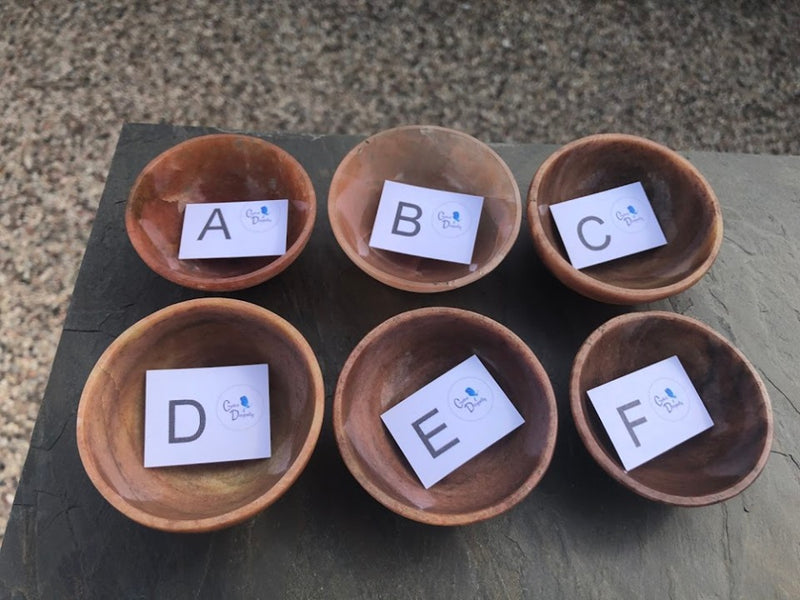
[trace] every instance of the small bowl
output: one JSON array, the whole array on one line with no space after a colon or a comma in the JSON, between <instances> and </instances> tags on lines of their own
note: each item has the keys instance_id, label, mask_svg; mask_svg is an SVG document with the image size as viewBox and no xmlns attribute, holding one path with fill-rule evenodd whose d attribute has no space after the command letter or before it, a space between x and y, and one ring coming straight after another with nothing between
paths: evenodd
<instances>
[{"instance_id":1,"label":"small bowl","mask_svg":"<svg viewBox=\"0 0 800 600\"><path fill-rule=\"evenodd\" d=\"M497 267L512 247L519 233L522 211L520 193L513 175L502 159L487 145L464 133L435 126L406 126L380 132L357 145L340 163L331 182L328 200L329 219L337 242L352 261L373 278L398 289L415 292L441 292L461 287L479 279ZM407 255L369 247L369 241L383 186L386 180L446 191L482 196L484 201L471 263L467 265Z\"/></svg>"},{"instance_id":2,"label":"small bowl","mask_svg":"<svg viewBox=\"0 0 800 600\"><path fill-rule=\"evenodd\" d=\"M644 138L619 134L600 134L579 139L556 151L537 170L528 192L528 219L534 243L543 262L560 281L578 293L599 301L615 304L647 303L680 293L696 283L708 270L717 256L723 237L722 217L717 199L709 184L691 163L670 149ZM668 243L660 247L579 270L571 265L549 209L551 205L639 181L643 185Z\"/></svg>"},{"instance_id":3,"label":"small bowl","mask_svg":"<svg viewBox=\"0 0 800 600\"><path fill-rule=\"evenodd\" d=\"M557 426L557 408L550 380L536 357L523 341L506 328L487 317L460 309L433 307L406 312L389 319L370 332L356 347L347 360L339 377L334 399L333 421L336 440L346 465L364 489L387 508L409 519L433 525L462 525L487 519L514 507L537 485L549 465L554 449ZM477 355L524 418L524 424L426 490L420 482L381 420L381 414L473 354Z\"/></svg>"},{"instance_id":4,"label":"small bowl","mask_svg":"<svg viewBox=\"0 0 800 600\"><path fill-rule=\"evenodd\" d=\"M128 235L137 253L150 268L163 277L181 286L208 291L229 291L245 289L263 282L282 272L297 258L309 240L316 217L316 197L310 178L299 162L281 148L255 137L235 134L215 134L193 138L174 146L153 159L143 170L132 187L126 207L125 220ZM282 256L180 260L178 256L185 206L190 203L272 200L289 199L287 250Z\"/></svg>"},{"instance_id":5,"label":"small bowl","mask_svg":"<svg viewBox=\"0 0 800 600\"><path fill-rule=\"evenodd\" d=\"M323 421L324 393L321 371L311 348L296 329L274 313L246 302L219 298L204 298L173 305L144 318L122 333L105 351L90 374L81 396L77 417L77 443L84 468L99 492L118 510L141 525L172 532L199 532L224 528L246 520L274 502L292 485L304 468L316 444ZM269 363L272 457L265 459L157 468L143 467L145 372L149 369L185 368L250 364Z\"/></svg>"},{"instance_id":6,"label":"small bowl","mask_svg":"<svg viewBox=\"0 0 800 600\"><path fill-rule=\"evenodd\" d=\"M610 320L592 333L581 347L575 359L570 381L570 399L572 412L579 434L590 453L605 471L622 484L645 498L679 506L702 506L724 501L740 493L756 479L766 464L772 443L773 419L768 394L756 371L740 351L724 338L703 323L681 315L655 311L625 314ZM711 428L634 469L625 471L587 395L587 390L674 355L677 355L714 422Z\"/></svg>"}]
</instances>

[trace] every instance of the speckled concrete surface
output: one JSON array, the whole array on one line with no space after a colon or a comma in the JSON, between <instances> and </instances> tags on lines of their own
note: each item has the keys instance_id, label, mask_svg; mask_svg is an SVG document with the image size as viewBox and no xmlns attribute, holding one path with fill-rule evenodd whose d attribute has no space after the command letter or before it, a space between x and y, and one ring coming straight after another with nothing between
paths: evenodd
<instances>
[{"instance_id":1,"label":"speckled concrete surface","mask_svg":"<svg viewBox=\"0 0 800 600\"><path fill-rule=\"evenodd\" d=\"M3 532L81 257L120 127L124 121L170 122L259 131L368 134L397 124L432 123L461 129L486 141L564 142L596 131L621 131L644 135L676 149L800 154L800 3L790 0L771 2L519 2L324 2L216 3L206 0L162 2L18 2L0 5L0 150L0 528Z\"/></svg>"}]
</instances>

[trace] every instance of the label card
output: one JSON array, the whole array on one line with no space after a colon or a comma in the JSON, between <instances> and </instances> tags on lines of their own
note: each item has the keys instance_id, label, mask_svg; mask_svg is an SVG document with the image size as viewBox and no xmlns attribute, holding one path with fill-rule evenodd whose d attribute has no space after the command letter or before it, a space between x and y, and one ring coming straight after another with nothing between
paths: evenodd
<instances>
[{"instance_id":1,"label":"label card","mask_svg":"<svg viewBox=\"0 0 800 600\"><path fill-rule=\"evenodd\" d=\"M626 471L635 468L711 427L714 423L676 355L587 391L589 397L619 456Z\"/></svg>"},{"instance_id":2,"label":"label card","mask_svg":"<svg viewBox=\"0 0 800 600\"><path fill-rule=\"evenodd\" d=\"M152 370L146 371L145 410L144 467L151 467L219 462L270 457L271 453L268 367L265 363L255 365L180 369Z\"/></svg>"},{"instance_id":3,"label":"label card","mask_svg":"<svg viewBox=\"0 0 800 600\"><path fill-rule=\"evenodd\" d=\"M211 203L194 203L186 204L178 258L184 259L250 257L255 256L276 256L286 253L288 214L288 199L239 202Z\"/></svg>"},{"instance_id":4,"label":"label card","mask_svg":"<svg viewBox=\"0 0 800 600\"><path fill-rule=\"evenodd\" d=\"M369 244L372 247L417 256L470 265L484 198L477 196L436 190L390 181L385 181Z\"/></svg>"},{"instance_id":5,"label":"label card","mask_svg":"<svg viewBox=\"0 0 800 600\"><path fill-rule=\"evenodd\" d=\"M638 182L552 205L550 209L571 263L577 269L583 268L664 245L667 241L655 215L641 183Z\"/></svg>"},{"instance_id":6,"label":"label card","mask_svg":"<svg viewBox=\"0 0 800 600\"><path fill-rule=\"evenodd\" d=\"M382 414L381 418L422 483L427 489L473 457L521 425L524 420L477 356L473 355Z\"/></svg>"}]
</instances>

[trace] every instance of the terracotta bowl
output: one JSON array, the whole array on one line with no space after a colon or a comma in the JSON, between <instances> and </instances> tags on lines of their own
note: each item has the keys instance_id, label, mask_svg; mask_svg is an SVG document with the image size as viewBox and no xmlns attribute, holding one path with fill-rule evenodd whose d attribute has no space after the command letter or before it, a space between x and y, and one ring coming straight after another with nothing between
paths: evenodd
<instances>
[{"instance_id":1,"label":"terracotta bowl","mask_svg":"<svg viewBox=\"0 0 800 600\"><path fill-rule=\"evenodd\" d=\"M118 510L143 525L172 532L200 532L227 527L248 519L275 501L292 485L306 465L318 439L323 416L324 398L322 375L312 349L297 330L277 315L254 305L233 299L209 298L178 303L142 319L119 336L102 355L90 375L82 393L77 416L77 444L85 470L100 493ZM269 363L272 456L266 459L158 468L143 468L145 370L152 369L220 366Z\"/></svg>"},{"instance_id":2,"label":"terracotta bowl","mask_svg":"<svg viewBox=\"0 0 800 600\"><path fill-rule=\"evenodd\" d=\"M337 442L345 463L365 490L386 507L407 518L433 525L462 525L490 518L509 509L521 501L540 481L552 458L557 428L557 408L549 378L536 357L523 341L503 326L482 315L458 309L433 307L406 312L387 320L367 335L351 353L340 374L334 399L333 420ZM382 413L473 354L477 355L525 419L524 424L426 490L420 482L380 419Z\"/></svg>"},{"instance_id":3,"label":"terracotta bowl","mask_svg":"<svg viewBox=\"0 0 800 600\"><path fill-rule=\"evenodd\" d=\"M461 287L479 279L497 267L509 251L518 236L522 213L520 193L513 175L502 159L488 146L466 134L445 128L429 126L407 126L381 132L360 143L346 156L338 167L331 183L328 199L329 217L334 234L340 246L354 263L372 277L392 287L413 292L441 292ZM466 265L408 255L372 248L368 245L383 186L386 180L446 191L463 193L485 197L471 264Z\"/></svg>"},{"instance_id":4,"label":"terracotta bowl","mask_svg":"<svg viewBox=\"0 0 800 600\"><path fill-rule=\"evenodd\" d=\"M279 147L255 137L232 134L215 134L190 139L169 149L152 160L139 175L131 190L126 209L125 219L128 235L135 249L144 262L159 275L182 286L208 291L228 291L244 289L266 281L286 269L298 256L309 240L316 216L316 198L311 180L299 162ZM190 203L270 200L289 199L287 250L282 256L179 260L178 255L185 205Z\"/></svg>"},{"instance_id":5,"label":"terracotta bowl","mask_svg":"<svg viewBox=\"0 0 800 600\"><path fill-rule=\"evenodd\" d=\"M581 294L599 301L617 304L647 303L677 294L695 284L707 271L717 256L723 237L722 217L716 196L707 182L694 166L672 150L644 138L619 134L599 134L579 139L556 151L537 170L528 192L528 219L535 245L543 262L561 282ZM551 205L638 181L642 183L667 240L664 246L580 270L575 269L570 263L549 209Z\"/></svg>"},{"instance_id":6,"label":"terracotta bowl","mask_svg":"<svg viewBox=\"0 0 800 600\"><path fill-rule=\"evenodd\" d=\"M579 434L590 453L605 471L622 484L645 498L679 506L702 506L726 500L740 493L757 478L767 461L772 443L773 421L770 402L765 388L755 369L741 353L723 337L704 324L691 318L666 312L642 312L623 315L610 320L592 333L579 350L574 363L570 383L571 408ZM714 423L711 428L629 472L625 471L586 393L590 389L676 354L704 403Z\"/></svg>"}]
</instances>

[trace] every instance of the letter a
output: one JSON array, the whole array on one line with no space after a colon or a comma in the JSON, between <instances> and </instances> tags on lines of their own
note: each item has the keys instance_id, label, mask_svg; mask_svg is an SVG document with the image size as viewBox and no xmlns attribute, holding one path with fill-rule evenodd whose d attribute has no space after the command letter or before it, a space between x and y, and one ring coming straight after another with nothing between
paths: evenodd
<instances>
[{"instance_id":1,"label":"letter a","mask_svg":"<svg viewBox=\"0 0 800 600\"><path fill-rule=\"evenodd\" d=\"M226 239L231 239L230 235L221 210L220 208L215 208L212 212L206 224L198 237L198 241L202 241L207 231L214 230L222 230ZM216 215L219 221L219 225L211 225Z\"/></svg>"}]
</instances>

